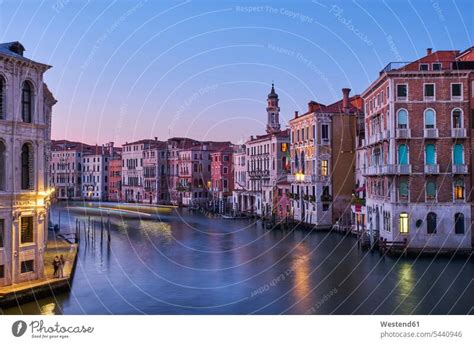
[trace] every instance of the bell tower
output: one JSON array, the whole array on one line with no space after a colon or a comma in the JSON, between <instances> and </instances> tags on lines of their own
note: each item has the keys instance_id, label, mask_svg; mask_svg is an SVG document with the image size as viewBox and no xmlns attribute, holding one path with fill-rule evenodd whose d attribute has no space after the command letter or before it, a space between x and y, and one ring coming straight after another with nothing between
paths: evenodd
<instances>
[{"instance_id":1,"label":"bell tower","mask_svg":"<svg viewBox=\"0 0 474 344\"><path fill-rule=\"evenodd\" d=\"M280 109L278 105L279 100L278 95L275 91L273 82L272 87L267 99L267 127L266 129L267 133L275 133L280 131L279 115Z\"/></svg>"}]
</instances>

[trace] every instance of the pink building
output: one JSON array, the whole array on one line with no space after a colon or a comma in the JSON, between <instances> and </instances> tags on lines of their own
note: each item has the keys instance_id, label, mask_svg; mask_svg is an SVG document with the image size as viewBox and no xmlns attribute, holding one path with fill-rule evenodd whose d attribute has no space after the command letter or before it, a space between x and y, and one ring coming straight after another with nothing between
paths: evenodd
<instances>
[{"instance_id":1,"label":"pink building","mask_svg":"<svg viewBox=\"0 0 474 344\"><path fill-rule=\"evenodd\" d=\"M231 198L234 187L233 160L233 146L227 146L210 154L211 160L211 192L214 209L220 212L226 212L231 206Z\"/></svg>"}]
</instances>

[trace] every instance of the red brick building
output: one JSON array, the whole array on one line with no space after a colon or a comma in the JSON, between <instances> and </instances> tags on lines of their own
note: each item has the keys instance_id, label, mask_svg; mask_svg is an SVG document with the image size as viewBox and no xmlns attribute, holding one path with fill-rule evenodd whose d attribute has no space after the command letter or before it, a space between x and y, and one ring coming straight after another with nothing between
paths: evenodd
<instances>
[{"instance_id":1,"label":"red brick building","mask_svg":"<svg viewBox=\"0 0 474 344\"><path fill-rule=\"evenodd\" d=\"M472 146L472 120L473 52L471 48L463 52L455 51L427 51L427 55L411 63L390 63L381 71L379 76L362 95L365 105L365 128L366 168L364 173L366 178L368 230L374 237L380 236L390 241L402 241L406 239L410 248L461 250L471 248L471 224Z\"/></svg>"},{"instance_id":2,"label":"red brick building","mask_svg":"<svg viewBox=\"0 0 474 344\"><path fill-rule=\"evenodd\" d=\"M233 158L233 146L227 146L210 154L211 160L211 193L214 209L222 213L231 208L231 198L234 187Z\"/></svg>"}]
</instances>

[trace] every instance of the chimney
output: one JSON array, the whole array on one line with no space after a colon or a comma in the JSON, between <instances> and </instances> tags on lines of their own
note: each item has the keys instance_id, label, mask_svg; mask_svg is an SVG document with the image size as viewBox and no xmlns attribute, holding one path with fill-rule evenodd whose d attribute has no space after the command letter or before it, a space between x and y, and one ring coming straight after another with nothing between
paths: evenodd
<instances>
[{"instance_id":1,"label":"chimney","mask_svg":"<svg viewBox=\"0 0 474 344\"><path fill-rule=\"evenodd\" d=\"M155 136L154 139L156 141L158 141L158 137Z\"/></svg>"},{"instance_id":2,"label":"chimney","mask_svg":"<svg viewBox=\"0 0 474 344\"><path fill-rule=\"evenodd\" d=\"M349 95L349 94L351 90L350 88L344 88L342 89L343 97L343 110L345 111L349 109L350 108Z\"/></svg>"},{"instance_id":3,"label":"chimney","mask_svg":"<svg viewBox=\"0 0 474 344\"><path fill-rule=\"evenodd\" d=\"M317 103L313 101L310 101L308 104L308 112L315 112L317 109Z\"/></svg>"},{"instance_id":4,"label":"chimney","mask_svg":"<svg viewBox=\"0 0 474 344\"><path fill-rule=\"evenodd\" d=\"M428 54L426 55L431 55L432 53L432 48L427 48L426 53Z\"/></svg>"},{"instance_id":5,"label":"chimney","mask_svg":"<svg viewBox=\"0 0 474 344\"><path fill-rule=\"evenodd\" d=\"M297 118L298 118L298 111L295 111L294 115L295 113L294 117Z\"/></svg>"}]
</instances>

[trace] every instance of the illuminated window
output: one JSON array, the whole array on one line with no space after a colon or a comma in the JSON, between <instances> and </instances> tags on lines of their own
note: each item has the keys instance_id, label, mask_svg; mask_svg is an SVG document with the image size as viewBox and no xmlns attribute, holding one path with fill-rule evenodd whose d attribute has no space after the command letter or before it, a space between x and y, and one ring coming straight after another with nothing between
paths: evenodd
<instances>
[{"instance_id":1,"label":"illuminated window","mask_svg":"<svg viewBox=\"0 0 474 344\"><path fill-rule=\"evenodd\" d=\"M321 175L323 176L327 176L328 174L328 160L322 160L321 163Z\"/></svg>"},{"instance_id":2,"label":"illuminated window","mask_svg":"<svg viewBox=\"0 0 474 344\"><path fill-rule=\"evenodd\" d=\"M22 217L21 220L21 244L28 243L32 243L33 241L33 218L32 216L28 216L26 217Z\"/></svg>"},{"instance_id":3,"label":"illuminated window","mask_svg":"<svg viewBox=\"0 0 474 344\"><path fill-rule=\"evenodd\" d=\"M288 148L288 144L286 143L281 143L281 151L283 152L287 152Z\"/></svg>"},{"instance_id":4,"label":"illuminated window","mask_svg":"<svg viewBox=\"0 0 474 344\"><path fill-rule=\"evenodd\" d=\"M463 180L459 179L455 181L454 186L454 194L455 200L464 200L464 184Z\"/></svg>"},{"instance_id":5,"label":"illuminated window","mask_svg":"<svg viewBox=\"0 0 474 344\"><path fill-rule=\"evenodd\" d=\"M404 212L399 215L399 230L401 234L408 234L409 232L409 223L408 214Z\"/></svg>"}]
</instances>

